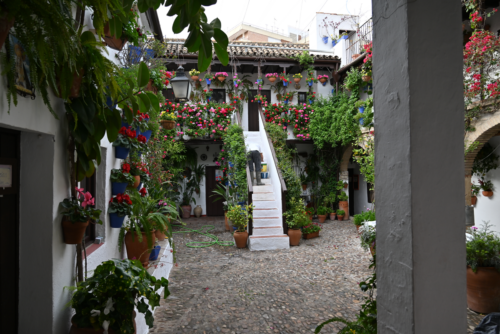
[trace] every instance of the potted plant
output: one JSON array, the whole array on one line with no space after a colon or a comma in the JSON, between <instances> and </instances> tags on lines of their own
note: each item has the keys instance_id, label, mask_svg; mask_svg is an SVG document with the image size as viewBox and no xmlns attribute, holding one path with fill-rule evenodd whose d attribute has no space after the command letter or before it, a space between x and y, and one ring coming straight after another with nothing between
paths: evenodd
<instances>
[{"instance_id":1,"label":"potted plant","mask_svg":"<svg viewBox=\"0 0 500 334\"><path fill-rule=\"evenodd\" d=\"M316 92L311 92L313 93L309 93L307 96L309 104L313 104L315 100L316 96L315 97Z\"/></svg>"},{"instance_id":2,"label":"potted plant","mask_svg":"<svg viewBox=\"0 0 500 334\"><path fill-rule=\"evenodd\" d=\"M133 7L129 9L125 7L122 13L113 13L114 16L104 25L104 40L107 46L120 52L128 41L136 46L139 44L139 40L143 42L147 41L147 33L142 31L142 30L138 24L139 15ZM111 27L113 27L113 32L111 28Z\"/></svg>"},{"instance_id":3,"label":"potted plant","mask_svg":"<svg viewBox=\"0 0 500 334\"><path fill-rule=\"evenodd\" d=\"M237 248L245 248L247 245L248 236L247 227L249 221L252 217L251 213L253 209L253 205L243 205L245 206L237 205L233 205L229 207L227 214L228 220L230 220L233 226L237 228L233 235Z\"/></svg>"},{"instance_id":4,"label":"potted plant","mask_svg":"<svg viewBox=\"0 0 500 334\"><path fill-rule=\"evenodd\" d=\"M366 250L370 250L370 251L373 257L376 253L376 228L374 225L364 224L364 225L360 227L360 239L362 248Z\"/></svg>"},{"instance_id":5,"label":"potted plant","mask_svg":"<svg viewBox=\"0 0 500 334\"><path fill-rule=\"evenodd\" d=\"M263 103L268 99L265 96L258 94L256 95L255 95L253 100L251 101L253 102L255 101L259 103Z\"/></svg>"},{"instance_id":6,"label":"potted plant","mask_svg":"<svg viewBox=\"0 0 500 334\"><path fill-rule=\"evenodd\" d=\"M193 195L193 191L190 187L186 187L188 188L184 190L182 198L182 201L180 205L182 209L182 218L185 219L190 218L191 212L192 207L190 203L192 202L196 205L196 201Z\"/></svg>"},{"instance_id":7,"label":"potted plant","mask_svg":"<svg viewBox=\"0 0 500 334\"><path fill-rule=\"evenodd\" d=\"M339 208L344 211L347 217L348 220L349 216L349 209L348 198L347 194L343 191L340 191L340 193L338 197L339 203ZM343 181L338 181L341 182ZM338 216L338 211L337 214Z\"/></svg>"},{"instance_id":8,"label":"potted plant","mask_svg":"<svg viewBox=\"0 0 500 334\"><path fill-rule=\"evenodd\" d=\"M355 108L358 108L359 113L362 114L364 113L367 102L363 100L358 100L355 104ZM364 121L362 117L360 117L359 120L359 124L362 125L364 124Z\"/></svg>"},{"instance_id":9,"label":"potted plant","mask_svg":"<svg viewBox=\"0 0 500 334\"><path fill-rule=\"evenodd\" d=\"M314 208L312 206L310 207L306 207L305 210L306 214L311 222L313 219L314 212Z\"/></svg>"},{"instance_id":10,"label":"potted plant","mask_svg":"<svg viewBox=\"0 0 500 334\"><path fill-rule=\"evenodd\" d=\"M274 83L279 76L277 73L269 73L264 76L269 80L270 83Z\"/></svg>"},{"instance_id":11,"label":"potted plant","mask_svg":"<svg viewBox=\"0 0 500 334\"><path fill-rule=\"evenodd\" d=\"M159 117L161 125L165 130L170 130L174 129L176 117L174 111L166 110L162 110L160 113L160 117Z\"/></svg>"},{"instance_id":12,"label":"potted plant","mask_svg":"<svg viewBox=\"0 0 500 334\"><path fill-rule=\"evenodd\" d=\"M362 77L362 80L365 82L370 82L372 79L372 74L371 70L367 68L363 68L361 73Z\"/></svg>"},{"instance_id":13,"label":"potted plant","mask_svg":"<svg viewBox=\"0 0 500 334\"><path fill-rule=\"evenodd\" d=\"M129 195L126 193L119 193L115 197L111 198L109 203L108 212L110 220L110 226L113 228L121 228L126 215L127 216L130 215L133 203L132 202Z\"/></svg>"},{"instance_id":14,"label":"potted plant","mask_svg":"<svg viewBox=\"0 0 500 334\"><path fill-rule=\"evenodd\" d=\"M109 332L110 333L135 333L136 329L135 320L135 308L144 315L149 328L153 327L154 320L153 313L155 307L159 306L161 297L157 290L164 287L164 299L168 297L170 293L168 289L168 280L163 277L158 279L148 273L141 265L139 261L112 259L102 263L93 271L94 275L79 283L76 287L71 288L74 292L70 302L71 307L76 311L71 320L72 326L70 332L76 334Z\"/></svg>"},{"instance_id":15,"label":"potted plant","mask_svg":"<svg viewBox=\"0 0 500 334\"><path fill-rule=\"evenodd\" d=\"M238 75L234 75L233 78L233 83L235 88L238 88L239 84L240 86L242 82L243 81L238 78Z\"/></svg>"},{"instance_id":16,"label":"potted plant","mask_svg":"<svg viewBox=\"0 0 500 334\"><path fill-rule=\"evenodd\" d=\"M132 188L139 188L138 190L140 189L140 185L147 180L150 174L150 173L147 167L147 163L139 162L132 162L130 165L130 172L133 177L135 180L133 184L132 183Z\"/></svg>"},{"instance_id":17,"label":"potted plant","mask_svg":"<svg viewBox=\"0 0 500 334\"><path fill-rule=\"evenodd\" d=\"M329 208L328 208L324 206L319 206L317 209L317 213L319 221L319 223L324 223L329 212L330 211Z\"/></svg>"},{"instance_id":18,"label":"potted plant","mask_svg":"<svg viewBox=\"0 0 500 334\"><path fill-rule=\"evenodd\" d=\"M111 169L111 175L112 195L115 196L120 193L124 193L128 185L132 185L135 181L133 177L130 172L130 164L124 162L121 169Z\"/></svg>"},{"instance_id":19,"label":"potted plant","mask_svg":"<svg viewBox=\"0 0 500 334\"><path fill-rule=\"evenodd\" d=\"M199 80L199 76L200 72L195 69L191 69L193 70L189 71L189 75L190 75L192 80L197 82Z\"/></svg>"},{"instance_id":20,"label":"potted plant","mask_svg":"<svg viewBox=\"0 0 500 334\"><path fill-rule=\"evenodd\" d=\"M359 233L359 228L364 225L365 222L371 221L375 221L375 211L368 209L366 210L368 211L363 211L359 214L354 215L354 217L353 222L356 227L356 228Z\"/></svg>"},{"instance_id":21,"label":"potted plant","mask_svg":"<svg viewBox=\"0 0 500 334\"><path fill-rule=\"evenodd\" d=\"M296 92L294 91L290 91L292 92L287 92L284 97L285 99L285 104L289 104L288 103L293 101L293 98Z\"/></svg>"},{"instance_id":22,"label":"potted plant","mask_svg":"<svg viewBox=\"0 0 500 334\"><path fill-rule=\"evenodd\" d=\"M301 73L297 73L293 75L294 81L295 83L299 83L301 81L302 77L303 77Z\"/></svg>"},{"instance_id":23,"label":"potted plant","mask_svg":"<svg viewBox=\"0 0 500 334\"><path fill-rule=\"evenodd\" d=\"M475 185L475 184L473 181L471 184L472 191L471 202L472 205L476 205L477 201L477 197L481 189L480 185Z\"/></svg>"},{"instance_id":24,"label":"potted plant","mask_svg":"<svg viewBox=\"0 0 500 334\"><path fill-rule=\"evenodd\" d=\"M320 225L316 223L311 223L303 228L302 230L303 238L305 239L309 239L319 237L319 234L321 230L321 225Z\"/></svg>"},{"instance_id":25,"label":"potted plant","mask_svg":"<svg viewBox=\"0 0 500 334\"><path fill-rule=\"evenodd\" d=\"M61 212L63 215L62 223L64 242L67 244L81 244L87 227L91 220L95 223L102 224L102 222L99 218L101 211L94 208L91 206L95 205L94 200L90 192L85 192L80 188L76 188L76 198L67 198L60 202Z\"/></svg>"},{"instance_id":26,"label":"potted plant","mask_svg":"<svg viewBox=\"0 0 500 334\"><path fill-rule=\"evenodd\" d=\"M112 143L115 148L115 158L120 159L126 159L129 153L132 148L137 149L141 147L139 142L136 137L137 137L137 132L129 127L122 126L119 132L117 139Z\"/></svg>"},{"instance_id":27,"label":"potted plant","mask_svg":"<svg viewBox=\"0 0 500 334\"><path fill-rule=\"evenodd\" d=\"M492 181L488 180L489 181L486 181L482 178L477 181L480 183L480 187L483 191L482 190L482 195L486 197L490 197L493 196L493 189L494 189Z\"/></svg>"},{"instance_id":28,"label":"potted plant","mask_svg":"<svg viewBox=\"0 0 500 334\"><path fill-rule=\"evenodd\" d=\"M215 72L215 77L217 77L217 79L221 82L223 82L228 76L229 75L225 72L217 72L216 74Z\"/></svg>"},{"instance_id":29,"label":"potted plant","mask_svg":"<svg viewBox=\"0 0 500 334\"><path fill-rule=\"evenodd\" d=\"M328 75L318 75L317 78L317 80L321 82L323 86L325 86L328 80Z\"/></svg>"},{"instance_id":30,"label":"potted plant","mask_svg":"<svg viewBox=\"0 0 500 334\"><path fill-rule=\"evenodd\" d=\"M345 211L340 209L339 209L336 211L337 215L339 221L343 221L343 219L345 215Z\"/></svg>"},{"instance_id":31,"label":"potted plant","mask_svg":"<svg viewBox=\"0 0 500 334\"><path fill-rule=\"evenodd\" d=\"M279 77L280 79L281 80L282 80L284 88L285 87L287 87L290 81L289 79L289 75L283 72L284 73L281 73Z\"/></svg>"},{"instance_id":32,"label":"potted plant","mask_svg":"<svg viewBox=\"0 0 500 334\"><path fill-rule=\"evenodd\" d=\"M210 85L212 80L214 79L214 76L210 73L207 72L204 76L204 78L206 82L207 85Z\"/></svg>"},{"instance_id":33,"label":"potted plant","mask_svg":"<svg viewBox=\"0 0 500 334\"><path fill-rule=\"evenodd\" d=\"M304 203L302 199L293 197L290 201L289 209L283 214L285 216L286 222L288 226L288 234L289 238L290 246L298 246L301 238L302 232L300 228L310 224L306 211L304 209Z\"/></svg>"},{"instance_id":34,"label":"potted plant","mask_svg":"<svg viewBox=\"0 0 500 334\"><path fill-rule=\"evenodd\" d=\"M466 250L467 272L467 303L469 308L474 311L485 314L500 311L500 238L493 232L489 231L489 224L485 222L483 228L479 230L476 226L471 227L471 234L467 234Z\"/></svg>"},{"instance_id":35,"label":"potted plant","mask_svg":"<svg viewBox=\"0 0 500 334\"><path fill-rule=\"evenodd\" d=\"M306 81L307 82L309 87L310 87L314 84L313 83L317 82L317 79L313 77L313 72L309 72Z\"/></svg>"}]
</instances>

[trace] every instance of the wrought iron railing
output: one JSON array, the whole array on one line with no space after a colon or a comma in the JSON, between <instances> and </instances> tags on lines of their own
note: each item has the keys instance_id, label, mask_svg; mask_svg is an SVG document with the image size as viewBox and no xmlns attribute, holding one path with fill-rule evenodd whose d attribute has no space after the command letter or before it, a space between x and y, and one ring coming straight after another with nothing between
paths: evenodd
<instances>
[{"instance_id":1,"label":"wrought iron railing","mask_svg":"<svg viewBox=\"0 0 500 334\"><path fill-rule=\"evenodd\" d=\"M346 64L351 62L361 55L365 51L363 46L371 42L372 40L372 30L373 24L371 18L361 26L357 30L350 33L346 42Z\"/></svg>"}]
</instances>

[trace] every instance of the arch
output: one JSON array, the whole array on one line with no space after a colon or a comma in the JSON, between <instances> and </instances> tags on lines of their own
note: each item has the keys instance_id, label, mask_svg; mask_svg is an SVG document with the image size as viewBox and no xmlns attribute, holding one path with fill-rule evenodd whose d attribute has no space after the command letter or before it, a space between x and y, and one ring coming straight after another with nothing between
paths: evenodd
<instances>
[{"instance_id":1,"label":"arch","mask_svg":"<svg viewBox=\"0 0 500 334\"><path fill-rule=\"evenodd\" d=\"M347 146L343 154L340 166L340 172L339 179L342 180L347 180L348 178L348 166L350 158L352 155L353 147L354 146L351 145Z\"/></svg>"}]
</instances>

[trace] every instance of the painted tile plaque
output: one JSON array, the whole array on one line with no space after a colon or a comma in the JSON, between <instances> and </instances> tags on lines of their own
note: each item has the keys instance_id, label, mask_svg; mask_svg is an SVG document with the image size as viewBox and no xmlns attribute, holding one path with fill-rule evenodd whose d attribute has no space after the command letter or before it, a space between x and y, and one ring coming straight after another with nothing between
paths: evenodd
<instances>
[{"instance_id":1,"label":"painted tile plaque","mask_svg":"<svg viewBox=\"0 0 500 334\"><path fill-rule=\"evenodd\" d=\"M12 166L10 165L0 165L0 188L3 188L12 187Z\"/></svg>"}]
</instances>

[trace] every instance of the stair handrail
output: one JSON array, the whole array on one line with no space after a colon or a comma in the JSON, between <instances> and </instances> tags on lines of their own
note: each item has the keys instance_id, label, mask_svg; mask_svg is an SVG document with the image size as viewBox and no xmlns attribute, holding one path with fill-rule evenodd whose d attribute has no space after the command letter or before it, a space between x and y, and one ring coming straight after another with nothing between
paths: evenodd
<instances>
[{"instance_id":1,"label":"stair handrail","mask_svg":"<svg viewBox=\"0 0 500 334\"><path fill-rule=\"evenodd\" d=\"M269 143L270 148L277 171L280 182L281 187L282 215L282 225L284 233L287 234L288 228L284 214L286 211L286 198L287 188L280 167L279 169L278 161L274 147L274 146L268 132L264 128L266 135L267 139ZM266 123L261 104L258 104L258 112L262 121L264 127Z\"/></svg>"}]
</instances>

